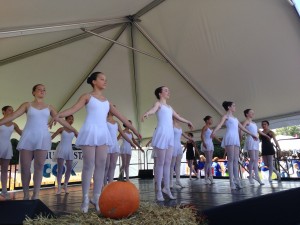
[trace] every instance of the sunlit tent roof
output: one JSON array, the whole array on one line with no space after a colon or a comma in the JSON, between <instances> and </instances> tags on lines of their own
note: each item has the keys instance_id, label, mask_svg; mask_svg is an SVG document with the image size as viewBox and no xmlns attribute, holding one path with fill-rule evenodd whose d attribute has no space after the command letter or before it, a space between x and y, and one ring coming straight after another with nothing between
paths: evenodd
<instances>
[{"instance_id":1,"label":"sunlit tent roof","mask_svg":"<svg viewBox=\"0 0 300 225\"><path fill-rule=\"evenodd\" d=\"M1 105L12 105L15 109L23 102L32 100L31 89L34 84L41 83L46 84L47 96L46 101L60 110L73 105L80 95L91 90L85 80L92 71L103 71L108 77L108 87L104 94L126 116L137 126L143 137L150 137L155 127L156 121L154 117L140 124L140 116L155 102L154 89L164 84L171 89L170 103L177 112L192 121L197 129L203 126L203 116L212 115L217 123L223 110L220 104L225 100L233 100L237 106L236 116L242 120L244 108L253 108L256 113L256 120L270 119L272 128L299 123L300 104L298 100L300 79L300 28L299 17L295 9L285 0L191 0L187 1L177 0L91 0L87 1L75 0L46 1L42 0L30 0L26 1L2 1L0 9L0 99ZM147 53L147 55L134 51L87 32L88 30ZM75 128L80 128L85 116L84 108L75 115ZM15 121L23 128L25 115Z\"/></svg>"}]
</instances>

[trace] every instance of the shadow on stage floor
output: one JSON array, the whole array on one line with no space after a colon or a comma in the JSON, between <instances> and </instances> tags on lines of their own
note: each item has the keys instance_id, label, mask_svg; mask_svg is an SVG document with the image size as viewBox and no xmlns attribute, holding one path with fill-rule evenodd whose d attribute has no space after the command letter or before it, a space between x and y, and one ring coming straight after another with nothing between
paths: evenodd
<instances>
[{"instance_id":1,"label":"shadow on stage floor","mask_svg":"<svg viewBox=\"0 0 300 225\"><path fill-rule=\"evenodd\" d=\"M229 179L215 179L215 184L211 185L206 185L203 178L198 180L194 179L190 180L187 178L182 178L181 181L185 187L181 188L175 185L172 191L177 200L168 200L157 204L168 206L173 206L183 204L190 204L196 207L199 213L200 212L213 209L229 203L236 203L248 199L274 193L278 193L295 188L300 189L300 181L285 181L279 182L275 180L271 183L265 181L265 185L261 186L259 184L255 184L255 186L250 186L248 180L244 180L242 181L244 188L239 190L231 190L229 186ZM53 211L57 215L74 212L80 210L81 198L82 195L81 190L81 185L69 186L69 194L55 195L56 188L49 188L41 190L40 195L40 200ZM141 201L155 202L154 180L150 179L137 179L130 179L137 187L140 191ZM12 199L20 200L24 197L20 190L11 194ZM277 204L278 209L285 207L290 207L285 205L283 206L281 202L272 202L272 204ZM291 208L295 203L291 202ZM298 198L294 200L298 203Z\"/></svg>"}]
</instances>

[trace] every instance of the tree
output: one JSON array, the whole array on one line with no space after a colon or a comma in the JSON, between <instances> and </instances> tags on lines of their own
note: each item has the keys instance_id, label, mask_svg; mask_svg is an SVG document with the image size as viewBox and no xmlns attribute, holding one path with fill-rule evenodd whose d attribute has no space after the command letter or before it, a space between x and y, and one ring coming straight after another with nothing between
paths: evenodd
<instances>
[{"instance_id":1,"label":"tree","mask_svg":"<svg viewBox=\"0 0 300 225\"><path fill-rule=\"evenodd\" d=\"M276 134L279 135L286 135L295 137L296 136L300 136L300 126L298 125L296 126L289 126L276 129Z\"/></svg>"}]
</instances>

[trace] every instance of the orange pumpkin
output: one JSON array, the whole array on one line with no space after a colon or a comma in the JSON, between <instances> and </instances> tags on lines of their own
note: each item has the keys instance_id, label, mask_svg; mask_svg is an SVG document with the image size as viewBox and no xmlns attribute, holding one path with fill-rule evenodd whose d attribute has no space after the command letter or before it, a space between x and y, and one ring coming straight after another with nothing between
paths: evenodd
<instances>
[{"instance_id":1,"label":"orange pumpkin","mask_svg":"<svg viewBox=\"0 0 300 225\"><path fill-rule=\"evenodd\" d=\"M130 182L118 181L109 184L105 186L99 199L99 204L100 210L102 215L109 218L116 219L124 218L129 216L136 212L139 207L140 201L139 192L135 185Z\"/></svg>"}]
</instances>

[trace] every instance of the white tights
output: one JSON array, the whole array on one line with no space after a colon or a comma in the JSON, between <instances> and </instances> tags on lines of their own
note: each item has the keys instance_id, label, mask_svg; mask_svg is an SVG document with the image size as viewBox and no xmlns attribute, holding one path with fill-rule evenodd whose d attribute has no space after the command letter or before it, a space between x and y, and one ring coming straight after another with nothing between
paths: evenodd
<instances>
[{"instance_id":1,"label":"white tights","mask_svg":"<svg viewBox=\"0 0 300 225\"><path fill-rule=\"evenodd\" d=\"M250 159L248 167L249 172L249 176L252 177L252 171L254 171L255 178L260 180L259 178L258 167L259 151L257 150L248 150L248 152Z\"/></svg>"},{"instance_id":2,"label":"white tights","mask_svg":"<svg viewBox=\"0 0 300 225\"><path fill-rule=\"evenodd\" d=\"M126 175L126 180L129 181L129 166L131 158L131 155L127 154L121 154L122 164L121 169L120 167L120 171L124 170Z\"/></svg>"},{"instance_id":3,"label":"white tights","mask_svg":"<svg viewBox=\"0 0 300 225\"><path fill-rule=\"evenodd\" d=\"M232 183L234 183L234 179L238 180L239 178L238 170L239 168L238 159L239 161L239 147L237 146L225 146L225 150L227 154L228 160L228 171L231 184Z\"/></svg>"},{"instance_id":4,"label":"white tights","mask_svg":"<svg viewBox=\"0 0 300 225\"><path fill-rule=\"evenodd\" d=\"M94 196L98 196L100 195L103 184L105 169L107 154L107 149L108 149L106 145L101 145L103 146L81 146L83 154L83 160L82 181L82 191L83 197L84 199L88 198L89 191L91 179L93 175L93 183L94 187L93 190L93 194Z\"/></svg>"},{"instance_id":5,"label":"white tights","mask_svg":"<svg viewBox=\"0 0 300 225\"><path fill-rule=\"evenodd\" d=\"M57 174L57 180L58 185L59 189L61 185L62 176L64 165L64 159L60 158L58 158L57 161L57 167L58 165L57 171L58 169ZM72 168L72 160L66 160L66 167L65 178L64 185L67 186L69 181L70 176Z\"/></svg>"},{"instance_id":6,"label":"white tights","mask_svg":"<svg viewBox=\"0 0 300 225\"><path fill-rule=\"evenodd\" d=\"M205 175L206 180L208 177L212 176L212 172L211 168L212 162L213 151L211 150L209 151L204 151L205 157L206 159L204 167Z\"/></svg>"},{"instance_id":7,"label":"white tights","mask_svg":"<svg viewBox=\"0 0 300 225\"><path fill-rule=\"evenodd\" d=\"M34 157L34 176L33 174L34 189L32 199L38 199L39 197L39 193L42 180L43 171L44 163L46 159L47 153L49 151L41 150L36 150L32 151L28 150L21 150L20 153L21 173L21 177L24 195L24 199L28 199L29 197L29 186L31 178L31 170L30 172L31 162Z\"/></svg>"},{"instance_id":8,"label":"white tights","mask_svg":"<svg viewBox=\"0 0 300 225\"><path fill-rule=\"evenodd\" d=\"M1 179L2 193L8 192L7 191L7 179L8 169L10 161L10 159L0 159L1 173Z\"/></svg>"},{"instance_id":9,"label":"white tights","mask_svg":"<svg viewBox=\"0 0 300 225\"><path fill-rule=\"evenodd\" d=\"M105 171L104 181L104 185L108 184L106 183L111 183L113 181L114 177L115 170L119 154L120 153L108 153L107 156Z\"/></svg>"},{"instance_id":10,"label":"white tights","mask_svg":"<svg viewBox=\"0 0 300 225\"><path fill-rule=\"evenodd\" d=\"M273 170L277 175L278 177L279 173L274 167L273 156L274 155L263 155L265 156L261 156L263 157L263 161L266 166L268 167L269 171L269 179L270 181L272 176Z\"/></svg>"},{"instance_id":11,"label":"white tights","mask_svg":"<svg viewBox=\"0 0 300 225\"><path fill-rule=\"evenodd\" d=\"M170 181L171 185L173 181L173 175L174 167L175 165L176 181L179 182L180 180L180 173L181 163L182 155L177 155L176 157L172 157L172 160L170 168Z\"/></svg>"},{"instance_id":12,"label":"white tights","mask_svg":"<svg viewBox=\"0 0 300 225\"><path fill-rule=\"evenodd\" d=\"M155 150L157 155L156 160L155 170L156 186L156 190L159 192L161 192L161 188L162 178L164 179L164 189L169 192L170 192L170 167L172 159L173 150L172 148L166 149L158 149L156 148Z\"/></svg>"}]
</instances>

